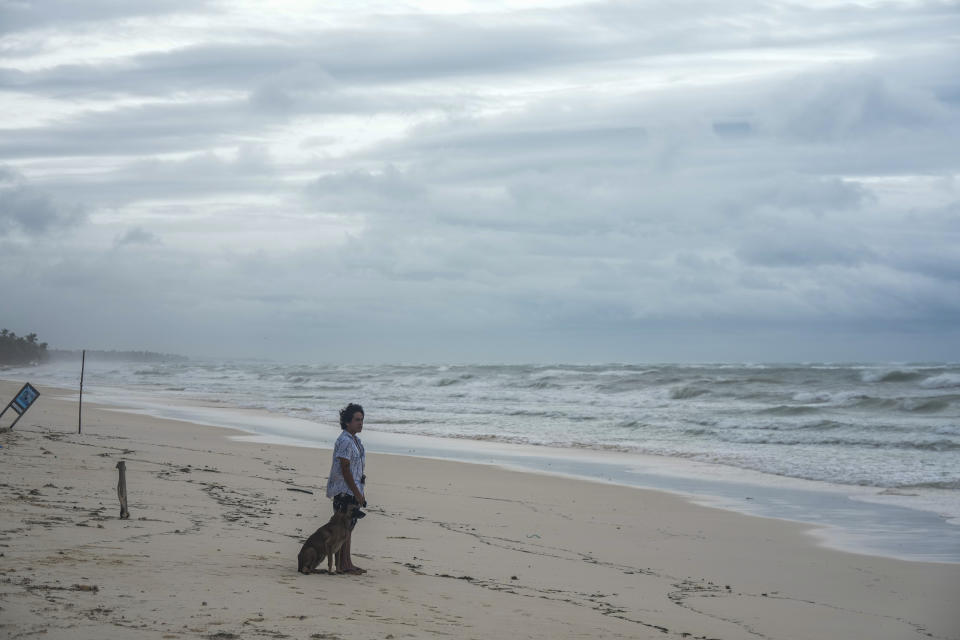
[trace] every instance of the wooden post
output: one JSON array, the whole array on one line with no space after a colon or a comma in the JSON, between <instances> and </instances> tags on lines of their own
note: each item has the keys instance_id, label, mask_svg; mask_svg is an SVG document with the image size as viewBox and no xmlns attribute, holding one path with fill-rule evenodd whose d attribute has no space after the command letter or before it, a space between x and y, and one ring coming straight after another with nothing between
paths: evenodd
<instances>
[{"instance_id":1,"label":"wooden post","mask_svg":"<svg viewBox=\"0 0 960 640\"><path fill-rule=\"evenodd\" d=\"M81 369L80 390L79 399L78 420L78 434L82 433L82 405L83 383L85 363L85 349L82 352L82 364Z\"/></svg>"},{"instance_id":2,"label":"wooden post","mask_svg":"<svg viewBox=\"0 0 960 640\"><path fill-rule=\"evenodd\" d=\"M118 496L120 502L121 510L120 519L128 519L130 516L127 506L127 495L125 473L126 469L125 462L121 460L122 461L117 462L116 467L119 471L119 479L117 488Z\"/></svg>"}]
</instances>

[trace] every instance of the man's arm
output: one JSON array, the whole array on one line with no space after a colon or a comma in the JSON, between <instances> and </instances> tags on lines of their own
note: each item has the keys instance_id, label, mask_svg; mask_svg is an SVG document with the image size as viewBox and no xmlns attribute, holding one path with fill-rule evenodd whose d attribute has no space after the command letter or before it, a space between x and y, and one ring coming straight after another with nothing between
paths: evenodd
<instances>
[{"instance_id":1,"label":"man's arm","mask_svg":"<svg viewBox=\"0 0 960 640\"><path fill-rule=\"evenodd\" d=\"M342 474L348 486L357 500L360 506L366 506L365 498L355 482L350 469L349 459L340 457L339 460Z\"/></svg>"}]
</instances>

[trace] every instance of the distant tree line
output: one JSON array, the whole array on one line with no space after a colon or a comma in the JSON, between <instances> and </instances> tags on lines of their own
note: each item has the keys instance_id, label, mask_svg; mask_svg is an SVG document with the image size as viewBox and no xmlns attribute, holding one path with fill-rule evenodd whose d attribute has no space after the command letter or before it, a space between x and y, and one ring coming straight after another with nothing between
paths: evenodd
<instances>
[{"instance_id":1,"label":"distant tree line","mask_svg":"<svg viewBox=\"0 0 960 640\"><path fill-rule=\"evenodd\" d=\"M48 349L47 342L38 342L37 333L30 333L25 336L18 336L13 332L5 328L0 331L0 365L14 366L21 365L38 364L50 361L80 359L81 350ZM87 360L139 362L151 363L166 362L186 362L190 359L182 355L160 353L148 351L86 350Z\"/></svg>"},{"instance_id":2,"label":"distant tree line","mask_svg":"<svg viewBox=\"0 0 960 640\"><path fill-rule=\"evenodd\" d=\"M44 362L49 358L46 342L37 342L37 333L30 333L25 336L19 336L5 328L0 331L0 364L11 365L20 365Z\"/></svg>"}]
</instances>

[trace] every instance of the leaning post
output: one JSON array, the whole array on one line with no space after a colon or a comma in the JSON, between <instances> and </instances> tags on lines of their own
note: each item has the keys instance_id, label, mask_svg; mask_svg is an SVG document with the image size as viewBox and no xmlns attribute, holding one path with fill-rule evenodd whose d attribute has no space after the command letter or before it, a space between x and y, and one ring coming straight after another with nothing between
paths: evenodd
<instances>
[{"instance_id":1,"label":"leaning post","mask_svg":"<svg viewBox=\"0 0 960 640\"><path fill-rule=\"evenodd\" d=\"M117 462L116 467L119 471L119 477L117 489L121 510L120 519L128 519L130 516L127 505L127 494L125 474L126 468L125 461L122 460Z\"/></svg>"},{"instance_id":2,"label":"leaning post","mask_svg":"<svg viewBox=\"0 0 960 640\"><path fill-rule=\"evenodd\" d=\"M85 350L82 350L82 357L81 374L80 383L79 404L78 415L78 434L82 433L82 403L83 385L85 362Z\"/></svg>"}]
</instances>

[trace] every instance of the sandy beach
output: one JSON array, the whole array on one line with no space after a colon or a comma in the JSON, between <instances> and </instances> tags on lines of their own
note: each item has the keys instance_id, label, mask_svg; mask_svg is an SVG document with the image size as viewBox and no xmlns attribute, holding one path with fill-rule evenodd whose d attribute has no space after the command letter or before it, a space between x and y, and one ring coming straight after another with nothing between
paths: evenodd
<instances>
[{"instance_id":1,"label":"sandy beach","mask_svg":"<svg viewBox=\"0 0 960 640\"><path fill-rule=\"evenodd\" d=\"M41 387L42 397L12 431L0 433L0 635L11 638L422 638L444 636L463 638L872 638L960 638L960 565L908 562L822 549L803 525L695 505L676 495L477 465L371 453L368 457L368 513L354 533L354 562L368 570L364 576L300 575L295 568L300 543L329 517L330 504L323 494L331 451L231 440L242 432L155 418L84 404L83 434L76 434L77 406L66 391ZM116 489L118 460L126 461L130 519L121 521ZM0 397L11 398L19 383L0 381ZM317 425L335 440L336 425Z\"/></svg>"}]
</instances>

